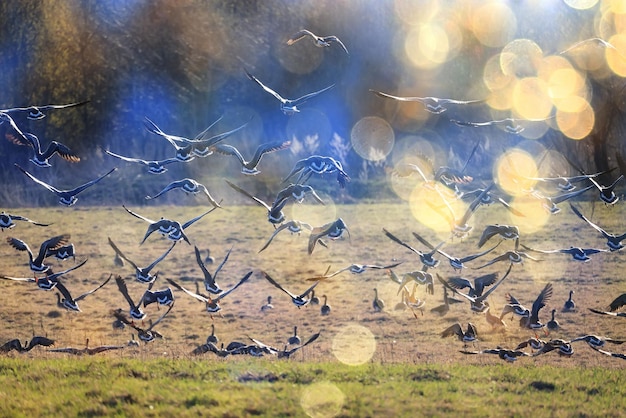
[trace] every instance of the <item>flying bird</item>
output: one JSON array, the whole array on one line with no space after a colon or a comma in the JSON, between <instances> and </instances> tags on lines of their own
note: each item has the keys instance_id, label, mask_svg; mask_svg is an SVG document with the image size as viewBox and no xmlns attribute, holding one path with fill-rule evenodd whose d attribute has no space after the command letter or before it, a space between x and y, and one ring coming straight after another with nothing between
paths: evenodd
<instances>
[{"instance_id":1,"label":"flying bird","mask_svg":"<svg viewBox=\"0 0 626 418\"><path fill-rule=\"evenodd\" d=\"M211 196L207 188L202 184L193 179L189 178L184 178L184 179L176 181L171 182L154 196L146 196L146 199L155 199L169 191L175 189L180 189L187 193L192 194L197 194L201 192L207 197L210 204L215 207L220 207L219 203Z\"/></svg>"},{"instance_id":2,"label":"flying bird","mask_svg":"<svg viewBox=\"0 0 626 418\"><path fill-rule=\"evenodd\" d=\"M0 110L0 113L27 112L27 118L31 120L40 120L46 117L46 111L56 109L62 109L80 106L90 102L90 100L66 104L31 105L33 106L4 109Z\"/></svg>"},{"instance_id":3,"label":"flying bird","mask_svg":"<svg viewBox=\"0 0 626 418\"><path fill-rule=\"evenodd\" d=\"M349 237L350 233L345 223L342 218L338 218L337 220L326 224L322 226L313 228L309 237L308 250L308 254L311 255L317 242L321 242L321 238L326 236L333 240L338 239L342 235L344 231L347 231Z\"/></svg>"},{"instance_id":4,"label":"flying bird","mask_svg":"<svg viewBox=\"0 0 626 418\"><path fill-rule=\"evenodd\" d=\"M38 179L15 163L15 166L32 180L36 183L44 187L58 196L61 204L68 206L74 205L78 201L77 195L86 189L94 185L113 172L117 170L117 168L112 169L103 175L82 185L70 190L61 190L43 181Z\"/></svg>"},{"instance_id":5,"label":"flying bird","mask_svg":"<svg viewBox=\"0 0 626 418\"><path fill-rule=\"evenodd\" d=\"M127 157L107 150L104 150L105 153L111 156L122 160L128 162L141 164L148 168L149 173L154 174L161 174L167 171L167 169L165 166L173 163L182 162L178 159L173 157L162 160L146 160L138 158Z\"/></svg>"},{"instance_id":6,"label":"flying bird","mask_svg":"<svg viewBox=\"0 0 626 418\"><path fill-rule=\"evenodd\" d=\"M15 215L9 214L3 211L0 214L0 230L9 229L14 228L16 224L15 225L14 221L22 221L30 223L37 226L48 226L51 224L45 224L33 221L26 217L19 215Z\"/></svg>"},{"instance_id":7,"label":"flying bird","mask_svg":"<svg viewBox=\"0 0 626 418\"><path fill-rule=\"evenodd\" d=\"M578 217L586 222L594 229L599 232L607 241L607 245L611 252L619 250L625 246L621 242L626 239L626 233L620 235L608 233L603 229L585 217L580 211L580 210L570 203L570 206L572 210Z\"/></svg>"},{"instance_id":8,"label":"flying bird","mask_svg":"<svg viewBox=\"0 0 626 418\"><path fill-rule=\"evenodd\" d=\"M59 307L62 307L68 310L77 312L81 312L78 303L80 301L99 290L109 282L112 276L112 273L104 282L95 288L76 297L72 297L69 291L66 287L62 282L58 281L56 288L61 294L57 293L57 303Z\"/></svg>"},{"instance_id":9,"label":"flying bird","mask_svg":"<svg viewBox=\"0 0 626 418\"><path fill-rule=\"evenodd\" d=\"M299 308L309 303L310 299L307 297L320 282L318 280L311 286L307 289L301 294L297 295L292 293L286 289L278 283L270 276L266 272L262 272L263 276L273 285L277 288L289 295L294 305Z\"/></svg>"},{"instance_id":10,"label":"flying bird","mask_svg":"<svg viewBox=\"0 0 626 418\"><path fill-rule=\"evenodd\" d=\"M79 157L71 151L69 147L57 141L52 141L43 152L38 137L31 133L23 133L24 138L26 138L27 142L26 144L19 143L22 145L29 145L33 150L34 155L29 160L38 167L52 167L48 160L56 154L57 154L66 161L74 163L80 161L80 157Z\"/></svg>"},{"instance_id":11,"label":"flying bird","mask_svg":"<svg viewBox=\"0 0 626 418\"><path fill-rule=\"evenodd\" d=\"M21 341L18 339L14 339L7 342L0 346L0 351L5 353L9 352L13 350L17 351L21 353L31 351L35 347L39 345L46 347L54 345L55 341L46 337L40 336L34 336L30 341L26 342L22 345Z\"/></svg>"},{"instance_id":12,"label":"flying bird","mask_svg":"<svg viewBox=\"0 0 626 418\"><path fill-rule=\"evenodd\" d=\"M51 268L43 263L48 251L56 249L68 243L68 242L71 237L69 234L63 234L51 238L43 242L40 246L39 252L35 258L33 253L28 245L23 241L17 238L9 237L6 240L12 247L19 251L26 251L29 258L29 266L32 271L36 273L45 273Z\"/></svg>"},{"instance_id":13,"label":"flying bird","mask_svg":"<svg viewBox=\"0 0 626 418\"><path fill-rule=\"evenodd\" d=\"M347 49L343 43L338 37L333 35L327 36L320 36L316 35L310 31L305 29L302 29L296 33L287 41L287 45L292 45L308 36L313 40L315 46L322 48L326 47L330 47L332 43L336 43L340 45L343 50L349 55L349 53Z\"/></svg>"},{"instance_id":14,"label":"flying bird","mask_svg":"<svg viewBox=\"0 0 626 418\"><path fill-rule=\"evenodd\" d=\"M288 99L284 98L274 90L266 86L260 81L246 70L245 71L248 77L249 78L263 88L266 92L270 94L280 101L280 107L284 114L288 115L292 115L301 111L301 110L297 107L312 98L334 87L334 84L317 91L310 93L296 99Z\"/></svg>"},{"instance_id":15,"label":"flying bird","mask_svg":"<svg viewBox=\"0 0 626 418\"><path fill-rule=\"evenodd\" d=\"M235 156L242 166L241 173L248 175L256 175L261 172L257 167L261 159L265 154L282 150L287 148L291 145L291 141L278 141L280 142L265 143L258 146L251 160L247 161L243 156L238 149L231 145L225 144L218 144L211 147L215 152L226 155Z\"/></svg>"},{"instance_id":16,"label":"flying bird","mask_svg":"<svg viewBox=\"0 0 626 418\"><path fill-rule=\"evenodd\" d=\"M154 276L150 274L150 271L159 263L169 254L176 244L174 241L171 246L159 257L146 267L140 267L126 256L122 252L113 241L112 241L110 237L108 239L109 244L120 258L128 262L135 270L136 280L142 283L153 283L156 279L156 275Z\"/></svg>"},{"instance_id":17,"label":"flying bird","mask_svg":"<svg viewBox=\"0 0 626 418\"><path fill-rule=\"evenodd\" d=\"M370 89L370 91L381 97L405 102L418 102L422 103L427 111L434 114L440 114L446 111L449 105L466 105L484 102L486 100L461 100L431 97L403 97L391 95L380 91Z\"/></svg>"}]
</instances>

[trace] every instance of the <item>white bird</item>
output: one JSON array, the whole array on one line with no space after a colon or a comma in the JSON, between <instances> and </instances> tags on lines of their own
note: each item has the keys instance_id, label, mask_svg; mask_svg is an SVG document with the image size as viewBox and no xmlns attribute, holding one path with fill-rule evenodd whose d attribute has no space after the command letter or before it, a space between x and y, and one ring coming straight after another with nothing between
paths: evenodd
<instances>
[{"instance_id":1,"label":"white bird","mask_svg":"<svg viewBox=\"0 0 626 418\"><path fill-rule=\"evenodd\" d=\"M291 145L291 141L278 141L280 142L265 143L258 146L251 160L246 161L238 149L231 145L225 144L216 144L210 148L216 152L221 154L235 156L241 164L242 168L241 170L243 174L250 175L256 175L261 172L257 167L263 155L285 149Z\"/></svg>"},{"instance_id":2,"label":"white bird","mask_svg":"<svg viewBox=\"0 0 626 418\"><path fill-rule=\"evenodd\" d=\"M291 46L295 43L308 36L311 37L314 42L315 46L320 47L330 47L332 42L335 42L339 44L345 52L349 55L349 53L347 49L343 43L338 37L333 35L327 36L319 36L306 29L302 29L296 33L287 41L287 45Z\"/></svg>"},{"instance_id":3,"label":"white bird","mask_svg":"<svg viewBox=\"0 0 626 418\"><path fill-rule=\"evenodd\" d=\"M465 105L484 102L486 100L466 100L468 101L461 100L431 97L404 97L396 96L370 89L370 91L381 97L401 101L409 102L413 101L422 103L427 111L434 114L439 114L445 112L447 109L446 105Z\"/></svg>"},{"instance_id":4,"label":"white bird","mask_svg":"<svg viewBox=\"0 0 626 418\"><path fill-rule=\"evenodd\" d=\"M334 84L317 91L310 93L296 99L288 99L284 98L279 94L277 92L266 86L260 81L246 70L245 72L250 79L255 82L259 85L268 93L274 96L281 103L280 107L284 114L288 115L292 115L296 113L300 112L300 110L297 106L322 93L328 90L334 86Z\"/></svg>"}]
</instances>

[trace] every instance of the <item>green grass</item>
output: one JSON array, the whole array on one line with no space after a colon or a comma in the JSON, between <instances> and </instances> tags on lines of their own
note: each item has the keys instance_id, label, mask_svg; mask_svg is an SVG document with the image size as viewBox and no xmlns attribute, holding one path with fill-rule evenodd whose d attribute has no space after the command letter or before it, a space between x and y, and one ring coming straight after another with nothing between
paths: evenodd
<instances>
[{"instance_id":1,"label":"green grass","mask_svg":"<svg viewBox=\"0 0 626 418\"><path fill-rule=\"evenodd\" d=\"M37 359L30 361L14 358L0 359L0 379L3 416L306 416L327 416L335 412L342 416L415 416L419 415L528 416L531 412L539 416L620 416L626 405L625 376L621 370L598 368L567 368L516 363L491 365L433 364L426 365L374 364L350 366L334 362L310 363L241 358L222 361L205 358L198 361L183 359L161 359L149 360L103 358Z\"/></svg>"}]
</instances>

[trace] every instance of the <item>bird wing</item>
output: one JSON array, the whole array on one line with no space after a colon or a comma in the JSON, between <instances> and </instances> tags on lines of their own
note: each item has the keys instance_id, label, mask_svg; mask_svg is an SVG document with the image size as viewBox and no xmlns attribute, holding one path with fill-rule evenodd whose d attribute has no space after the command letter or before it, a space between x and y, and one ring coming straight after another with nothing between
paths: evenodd
<instances>
[{"instance_id":1,"label":"bird wing","mask_svg":"<svg viewBox=\"0 0 626 418\"><path fill-rule=\"evenodd\" d=\"M334 84L331 85L326 87L320 90L313 92L307 94L296 99L292 100L290 100L291 103L296 104L300 104L305 102L311 98L316 96L334 87L336 85Z\"/></svg>"},{"instance_id":2,"label":"bird wing","mask_svg":"<svg viewBox=\"0 0 626 418\"><path fill-rule=\"evenodd\" d=\"M581 213L579 209L570 202L569 205L572 210L579 218L583 220L593 228L597 231L601 233L605 238L608 238L612 236L609 234L603 229L588 219Z\"/></svg>"},{"instance_id":3,"label":"bird wing","mask_svg":"<svg viewBox=\"0 0 626 418\"><path fill-rule=\"evenodd\" d=\"M540 309L544 307L546 302L548 302L552 295L552 284L548 282L537 298L533 303L531 313L531 322L538 320L538 313Z\"/></svg>"},{"instance_id":4,"label":"bird wing","mask_svg":"<svg viewBox=\"0 0 626 418\"><path fill-rule=\"evenodd\" d=\"M64 192L39 179L35 177L20 166L16 163L14 165L32 180L36 183L44 187L50 191L56 194L60 194Z\"/></svg>"},{"instance_id":5,"label":"bird wing","mask_svg":"<svg viewBox=\"0 0 626 418\"><path fill-rule=\"evenodd\" d=\"M68 190L67 193L73 196L77 195L78 194L89 187L90 187L97 183L110 174L118 169L115 166L114 168L99 177L88 182L71 190Z\"/></svg>"},{"instance_id":6,"label":"bird wing","mask_svg":"<svg viewBox=\"0 0 626 418\"><path fill-rule=\"evenodd\" d=\"M245 72L249 79L250 79L255 82L260 86L268 93L272 95L282 103L286 103L289 101L288 100L284 98L279 94L277 92L266 86L259 80L254 76L250 74L247 70L244 69Z\"/></svg>"},{"instance_id":7,"label":"bird wing","mask_svg":"<svg viewBox=\"0 0 626 418\"><path fill-rule=\"evenodd\" d=\"M177 243L176 241L172 243L172 244L162 255L155 260L148 266L143 269L143 272L147 274L150 271L170 253L176 244Z\"/></svg>"},{"instance_id":8,"label":"bird wing","mask_svg":"<svg viewBox=\"0 0 626 418\"><path fill-rule=\"evenodd\" d=\"M271 207L266 203L260 199L252 195L238 186L234 184L227 180L225 180L230 187L243 194L253 200L258 204L262 206L268 210L268 213L271 209Z\"/></svg>"},{"instance_id":9,"label":"bird wing","mask_svg":"<svg viewBox=\"0 0 626 418\"><path fill-rule=\"evenodd\" d=\"M624 293L619 296L612 301L609 306L609 311L613 312L625 305L626 305L626 293Z\"/></svg>"},{"instance_id":10,"label":"bird wing","mask_svg":"<svg viewBox=\"0 0 626 418\"><path fill-rule=\"evenodd\" d=\"M280 142L265 143L258 146L252 158L248 163L242 160L242 164L248 165L248 168L255 167L257 166L264 154L274 152L288 148L291 144L291 141L278 141Z\"/></svg>"},{"instance_id":11,"label":"bird wing","mask_svg":"<svg viewBox=\"0 0 626 418\"><path fill-rule=\"evenodd\" d=\"M170 183L166 186L154 196L147 196L144 198L149 199L154 199L175 188L181 188L185 184L185 180L181 180L179 181L174 181Z\"/></svg>"},{"instance_id":12,"label":"bird wing","mask_svg":"<svg viewBox=\"0 0 626 418\"><path fill-rule=\"evenodd\" d=\"M217 209L218 208L214 206L214 207L204 213L193 218L183 224L182 225L182 229L185 229L208 214Z\"/></svg>"},{"instance_id":13,"label":"bird wing","mask_svg":"<svg viewBox=\"0 0 626 418\"><path fill-rule=\"evenodd\" d=\"M177 289L182 291L189 295L190 296L198 300L206 303L210 301L211 300L188 290L174 281L173 279L167 278L167 281L173 286Z\"/></svg>"},{"instance_id":14,"label":"bird wing","mask_svg":"<svg viewBox=\"0 0 626 418\"><path fill-rule=\"evenodd\" d=\"M273 285L284 292L289 295L292 299L297 298L297 295L295 295L290 292L284 288L265 272L262 272L263 276Z\"/></svg>"},{"instance_id":15,"label":"bird wing","mask_svg":"<svg viewBox=\"0 0 626 418\"><path fill-rule=\"evenodd\" d=\"M248 280L251 276L253 272L254 271L250 271L236 284L228 290L221 292L217 298L213 299L216 303L217 302L232 292Z\"/></svg>"},{"instance_id":16,"label":"bird wing","mask_svg":"<svg viewBox=\"0 0 626 418\"><path fill-rule=\"evenodd\" d=\"M108 240L109 244L114 250L118 256L128 262L135 270L139 270L139 267L131 260L125 256L122 252L114 243L109 236Z\"/></svg>"},{"instance_id":17,"label":"bird wing","mask_svg":"<svg viewBox=\"0 0 626 418\"><path fill-rule=\"evenodd\" d=\"M95 288L89 291L82 294L74 299L75 303L85 298L89 295L94 293L103 287L111 280L112 276L112 274L111 273L108 279L107 279L101 284Z\"/></svg>"},{"instance_id":18,"label":"bird wing","mask_svg":"<svg viewBox=\"0 0 626 418\"><path fill-rule=\"evenodd\" d=\"M136 309L140 304L141 303L135 304L134 302L130 296L128 292L127 286L125 281L122 277L118 275L115 280L119 290L127 301L129 305L131 310Z\"/></svg>"},{"instance_id":19,"label":"bird wing","mask_svg":"<svg viewBox=\"0 0 626 418\"><path fill-rule=\"evenodd\" d=\"M124 205L122 205L125 210L130 214L142 220L151 224L157 223L154 221L145 217L142 216L130 210Z\"/></svg>"}]
</instances>

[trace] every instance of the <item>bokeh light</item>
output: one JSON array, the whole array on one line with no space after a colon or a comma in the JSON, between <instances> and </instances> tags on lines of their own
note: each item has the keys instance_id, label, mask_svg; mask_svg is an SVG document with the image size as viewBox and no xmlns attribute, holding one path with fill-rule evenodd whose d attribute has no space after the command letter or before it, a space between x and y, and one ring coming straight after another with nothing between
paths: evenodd
<instances>
[{"instance_id":1,"label":"bokeh light","mask_svg":"<svg viewBox=\"0 0 626 418\"><path fill-rule=\"evenodd\" d=\"M556 121L561 132L568 137L572 139L579 140L587 137L592 130L595 122L595 115L593 110L589 104L581 98L577 107L580 109L576 112L568 112L557 109Z\"/></svg>"},{"instance_id":2,"label":"bokeh light","mask_svg":"<svg viewBox=\"0 0 626 418\"><path fill-rule=\"evenodd\" d=\"M543 53L540 47L534 41L527 39L516 39L504 46L500 54L500 64L503 74L513 76L520 78L535 76L543 58Z\"/></svg>"},{"instance_id":3,"label":"bokeh light","mask_svg":"<svg viewBox=\"0 0 626 418\"><path fill-rule=\"evenodd\" d=\"M526 235L541 231L546 225L553 215L542 205L542 201L530 195L526 194L517 197L511 200L509 204L524 215L523 217L517 216L511 212L509 212L510 223L519 227L520 234Z\"/></svg>"},{"instance_id":4,"label":"bokeh light","mask_svg":"<svg viewBox=\"0 0 626 418\"><path fill-rule=\"evenodd\" d=\"M351 131L351 142L354 150L363 158L370 161L378 161L386 158L393 148L395 140L395 135L393 130L387 121L377 116L368 116L362 118L356 122Z\"/></svg>"},{"instance_id":5,"label":"bokeh light","mask_svg":"<svg viewBox=\"0 0 626 418\"><path fill-rule=\"evenodd\" d=\"M608 65L614 73L621 77L626 77L626 32L621 34L617 34L611 37L609 41L616 49L610 48L606 48L606 57Z\"/></svg>"},{"instance_id":6,"label":"bokeh light","mask_svg":"<svg viewBox=\"0 0 626 418\"><path fill-rule=\"evenodd\" d=\"M342 327L334 336L332 342L332 352L339 361L348 365L359 365L368 362L373 356L376 350L376 341L374 335L368 328L354 323L350 323Z\"/></svg>"},{"instance_id":7,"label":"bokeh light","mask_svg":"<svg viewBox=\"0 0 626 418\"><path fill-rule=\"evenodd\" d=\"M439 184L434 187L426 187L422 184L417 184L413 190L409 198L409 203L412 215L419 222L426 227L431 229L439 234L450 232L456 220L461 218L467 209L466 205L463 201L452 196Z\"/></svg>"},{"instance_id":8,"label":"bokeh light","mask_svg":"<svg viewBox=\"0 0 626 418\"><path fill-rule=\"evenodd\" d=\"M502 2L492 2L481 5L474 10L471 19L471 27L474 34L479 41L484 45L490 47L500 47L510 42L517 30L517 20L513 12L508 5Z\"/></svg>"},{"instance_id":9,"label":"bokeh light","mask_svg":"<svg viewBox=\"0 0 626 418\"><path fill-rule=\"evenodd\" d=\"M572 8L579 10L585 10L593 8L598 2L598 0L564 0L564 3L571 7Z\"/></svg>"},{"instance_id":10,"label":"bokeh light","mask_svg":"<svg viewBox=\"0 0 626 418\"><path fill-rule=\"evenodd\" d=\"M550 115L552 108L552 102L548 90L548 83L537 77L527 77L520 80L515 86L513 90L513 103L515 112L523 118L533 120L545 119Z\"/></svg>"},{"instance_id":11,"label":"bokeh light","mask_svg":"<svg viewBox=\"0 0 626 418\"><path fill-rule=\"evenodd\" d=\"M537 167L533 158L530 154L517 148L513 148L504 152L497 160L494 166L494 171L493 176L500 188L510 195L517 196L522 196L527 195L529 191L533 189L536 181L531 179L537 177Z\"/></svg>"},{"instance_id":12,"label":"bokeh light","mask_svg":"<svg viewBox=\"0 0 626 418\"><path fill-rule=\"evenodd\" d=\"M304 388L300 399L300 403L305 413L312 418L320 418L333 417L339 414L345 402L345 394L334 384L330 382L316 382Z\"/></svg>"}]
</instances>

